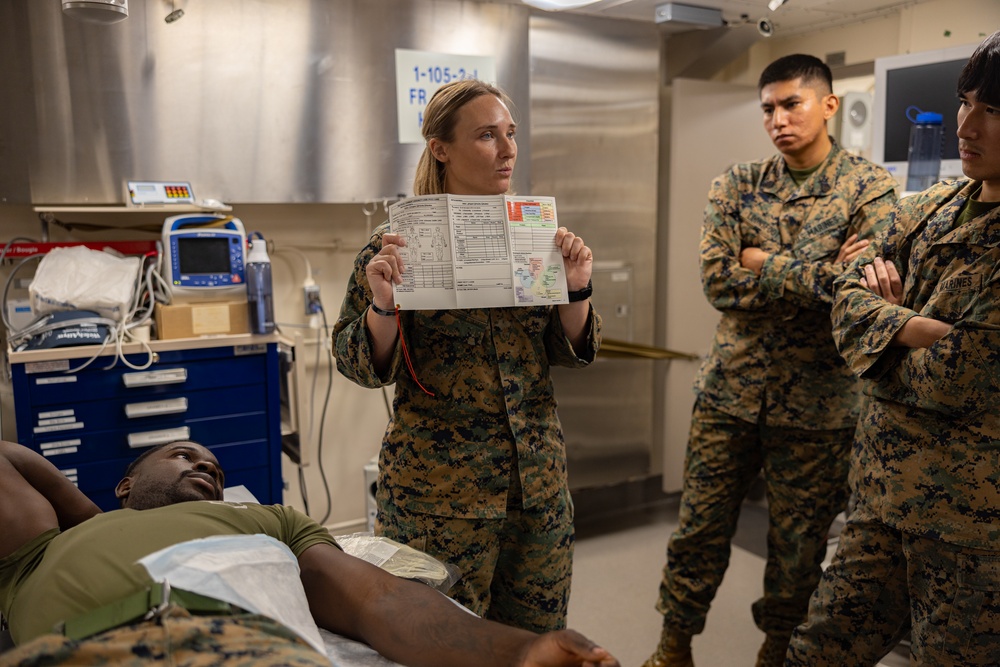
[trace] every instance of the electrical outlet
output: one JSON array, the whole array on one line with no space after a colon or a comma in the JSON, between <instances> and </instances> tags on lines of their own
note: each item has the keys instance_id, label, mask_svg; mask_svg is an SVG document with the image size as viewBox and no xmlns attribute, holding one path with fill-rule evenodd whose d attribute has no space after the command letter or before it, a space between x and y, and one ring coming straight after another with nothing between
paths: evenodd
<instances>
[{"instance_id":1,"label":"electrical outlet","mask_svg":"<svg viewBox=\"0 0 1000 667\"><path fill-rule=\"evenodd\" d=\"M306 285L304 288L304 311L306 315L311 315L319 313L322 309L322 304L320 298L320 289L318 285Z\"/></svg>"}]
</instances>

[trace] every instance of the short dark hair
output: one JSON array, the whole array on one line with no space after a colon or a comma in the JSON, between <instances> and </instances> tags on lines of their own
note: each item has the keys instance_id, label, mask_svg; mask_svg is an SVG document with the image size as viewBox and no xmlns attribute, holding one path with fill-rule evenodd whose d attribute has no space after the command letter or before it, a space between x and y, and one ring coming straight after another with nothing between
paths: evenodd
<instances>
[{"instance_id":1,"label":"short dark hair","mask_svg":"<svg viewBox=\"0 0 1000 667\"><path fill-rule=\"evenodd\" d=\"M824 85L828 93L832 93L832 83L833 79L831 70L824 62L814 56L803 54L792 54L778 59L769 64L761 74L758 83L758 93L766 86L773 83L788 81L801 78L803 83L820 82Z\"/></svg>"},{"instance_id":2,"label":"short dark hair","mask_svg":"<svg viewBox=\"0 0 1000 667\"><path fill-rule=\"evenodd\" d=\"M172 442L163 443L153 446L146 450L129 464L125 470L124 477L128 477L132 476L136 469L152 454L178 441L170 441Z\"/></svg>"},{"instance_id":3,"label":"short dark hair","mask_svg":"<svg viewBox=\"0 0 1000 667\"><path fill-rule=\"evenodd\" d=\"M957 91L959 97L974 91L977 101L992 105L1000 105L1000 31L996 31L979 45L963 69L958 80Z\"/></svg>"}]
</instances>

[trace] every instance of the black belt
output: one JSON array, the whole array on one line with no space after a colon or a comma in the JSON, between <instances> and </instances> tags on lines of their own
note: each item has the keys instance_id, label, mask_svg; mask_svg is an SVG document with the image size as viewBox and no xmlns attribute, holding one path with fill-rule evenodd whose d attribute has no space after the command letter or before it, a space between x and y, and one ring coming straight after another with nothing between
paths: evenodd
<instances>
[{"instance_id":1,"label":"black belt","mask_svg":"<svg viewBox=\"0 0 1000 667\"><path fill-rule=\"evenodd\" d=\"M57 625L54 631L74 640L80 640L135 621L157 618L169 605L174 604L194 614L227 615L243 613L243 610L229 603L188 591L171 588L167 582L158 582L117 601L90 611Z\"/></svg>"}]
</instances>

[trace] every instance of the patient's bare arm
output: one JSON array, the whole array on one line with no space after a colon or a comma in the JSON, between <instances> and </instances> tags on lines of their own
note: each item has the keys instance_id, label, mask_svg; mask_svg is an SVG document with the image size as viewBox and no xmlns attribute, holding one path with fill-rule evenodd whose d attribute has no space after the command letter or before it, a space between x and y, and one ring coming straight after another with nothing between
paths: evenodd
<instances>
[{"instance_id":1,"label":"patient's bare arm","mask_svg":"<svg viewBox=\"0 0 1000 667\"><path fill-rule=\"evenodd\" d=\"M47 530L58 527L67 529L101 512L102 511L46 459L28 448L15 443L0 441L0 557L8 555Z\"/></svg>"},{"instance_id":2,"label":"patient's bare arm","mask_svg":"<svg viewBox=\"0 0 1000 667\"><path fill-rule=\"evenodd\" d=\"M577 632L567 630L541 635L482 619L464 611L442 595L425 585L398 578L326 544L317 544L307 549L299 558L302 579L313 616L321 627L368 644L390 660L414 667L441 667L475 665L482 667L584 667L618 667L618 661Z\"/></svg>"}]
</instances>

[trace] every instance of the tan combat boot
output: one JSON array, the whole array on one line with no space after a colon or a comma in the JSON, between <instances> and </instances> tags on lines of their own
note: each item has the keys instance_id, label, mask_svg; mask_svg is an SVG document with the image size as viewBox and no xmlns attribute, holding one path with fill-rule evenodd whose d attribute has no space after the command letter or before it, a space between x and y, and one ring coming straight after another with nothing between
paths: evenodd
<instances>
[{"instance_id":1,"label":"tan combat boot","mask_svg":"<svg viewBox=\"0 0 1000 667\"><path fill-rule=\"evenodd\" d=\"M664 628L662 632L659 644L654 654L641 667L694 667L691 649L691 636L677 633Z\"/></svg>"},{"instance_id":2,"label":"tan combat boot","mask_svg":"<svg viewBox=\"0 0 1000 667\"><path fill-rule=\"evenodd\" d=\"M759 651L756 663L756 667L783 667L790 640L790 635L784 634L767 634L764 642Z\"/></svg>"}]
</instances>

